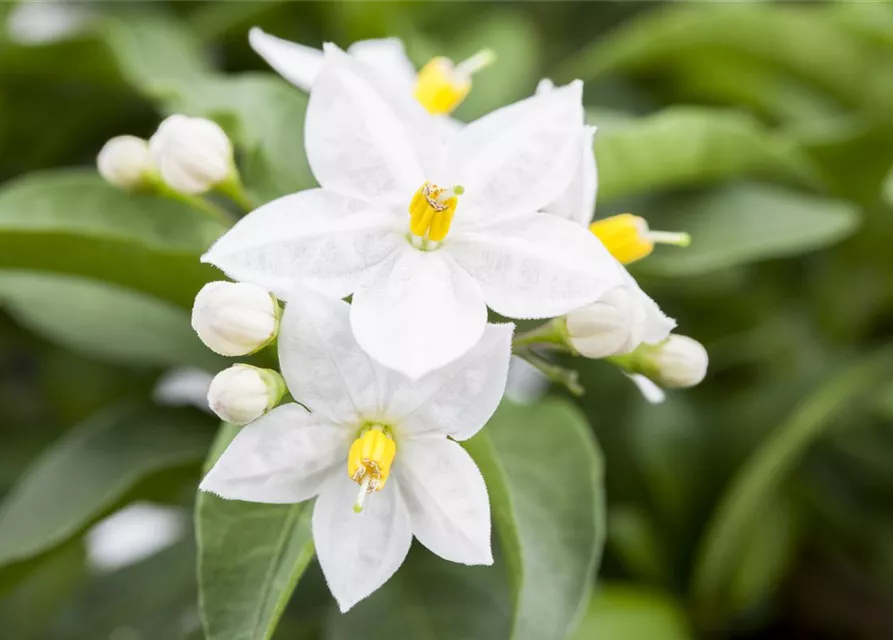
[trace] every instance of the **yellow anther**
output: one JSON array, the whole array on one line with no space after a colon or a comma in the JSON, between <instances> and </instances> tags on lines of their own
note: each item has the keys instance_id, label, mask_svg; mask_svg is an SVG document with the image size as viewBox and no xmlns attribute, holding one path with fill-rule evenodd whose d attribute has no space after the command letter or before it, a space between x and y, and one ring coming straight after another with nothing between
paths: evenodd
<instances>
[{"instance_id":1,"label":"yellow anther","mask_svg":"<svg viewBox=\"0 0 893 640\"><path fill-rule=\"evenodd\" d=\"M415 97L431 114L440 115L451 113L467 96L471 88L471 75L489 65L495 60L495 54L490 50L483 50L456 66L448 58L436 57L431 60L418 72Z\"/></svg>"},{"instance_id":2,"label":"yellow anther","mask_svg":"<svg viewBox=\"0 0 893 640\"><path fill-rule=\"evenodd\" d=\"M348 465L348 476L360 485L360 490L355 507L355 511L361 511L367 494L382 490L389 476L391 467L396 454L396 444L387 431L381 426L375 425L366 429L354 442L349 450Z\"/></svg>"},{"instance_id":3,"label":"yellow anther","mask_svg":"<svg viewBox=\"0 0 893 640\"><path fill-rule=\"evenodd\" d=\"M679 233L651 231L646 221L640 217L625 213L594 222L590 226L590 231L599 238L611 254L619 261L624 264L628 264L648 256L653 251L655 243L670 244L684 247L690 245L690 236L686 233Z\"/></svg>"},{"instance_id":4,"label":"yellow anther","mask_svg":"<svg viewBox=\"0 0 893 640\"><path fill-rule=\"evenodd\" d=\"M448 234L458 201L458 197L465 191L460 185L456 185L450 189L445 189L426 182L413 196L409 206L410 222L410 232L418 246L423 242L434 242L438 243L444 240Z\"/></svg>"}]
</instances>

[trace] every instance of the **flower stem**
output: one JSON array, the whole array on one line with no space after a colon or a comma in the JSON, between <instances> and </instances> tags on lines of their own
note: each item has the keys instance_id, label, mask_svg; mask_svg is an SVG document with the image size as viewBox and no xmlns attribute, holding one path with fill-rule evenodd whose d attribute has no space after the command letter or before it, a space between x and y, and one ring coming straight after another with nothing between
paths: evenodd
<instances>
[{"instance_id":1,"label":"flower stem","mask_svg":"<svg viewBox=\"0 0 893 640\"><path fill-rule=\"evenodd\" d=\"M514 355L518 356L535 367L551 381L563 386L573 395L578 397L584 394L585 390L580 384L578 378L578 372L574 370L570 370L550 362L529 348L522 348L514 350Z\"/></svg>"},{"instance_id":2,"label":"flower stem","mask_svg":"<svg viewBox=\"0 0 893 640\"><path fill-rule=\"evenodd\" d=\"M230 177L215 187L217 191L231 200L244 211L248 212L257 208L258 204L250 197L245 189L237 170L234 167Z\"/></svg>"},{"instance_id":3,"label":"flower stem","mask_svg":"<svg viewBox=\"0 0 893 640\"><path fill-rule=\"evenodd\" d=\"M557 318L527 332L516 335L513 341L513 346L517 348L528 347L536 345L546 346L563 350L571 351L567 337L566 323L563 318Z\"/></svg>"}]
</instances>

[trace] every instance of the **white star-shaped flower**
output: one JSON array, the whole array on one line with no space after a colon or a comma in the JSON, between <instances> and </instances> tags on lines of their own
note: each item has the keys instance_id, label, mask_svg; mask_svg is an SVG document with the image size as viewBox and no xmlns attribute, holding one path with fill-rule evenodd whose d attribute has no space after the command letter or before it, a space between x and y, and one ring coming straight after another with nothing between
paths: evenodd
<instances>
[{"instance_id":1,"label":"white star-shaped flower","mask_svg":"<svg viewBox=\"0 0 893 640\"><path fill-rule=\"evenodd\" d=\"M593 301L622 280L622 272L601 243L582 226L539 211L563 193L579 163L582 85L578 82L506 107L469 124L447 142L433 130L431 118L414 100L379 86L367 67L327 44L325 62L314 84L306 119L305 139L310 166L322 187L279 198L249 214L217 242L203 258L236 280L256 283L284 298L298 279L317 290L336 297L352 295L351 324L358 343L379 363L416 378L454 361L479 341L487 322L487 307L509 318L545 318L557 316Z\"/></svg>"},{"instance_id":2,"label":"white star-shaped flower","mask_svg":"<svg viewBox=\"0 0 893 640\"><path fill-rule=\"evenodd\" d=\"M310 411L295 403L280 406L247 426L238 434L202 482L201 489L229 499L269 503L295 503L317 497L311 525L317 554L330 589L344 612L381 586L402 565L413 535L430 550L448 560L468 564L492 564L489 503L485 483L475 463L458 443L479 431L494 412L505 389L513 329L512 324L488 325L481 338L465 356L451 365L415 381L378 365L362 351L351 333L347 303L305 289L294 294L283 315L278 349L283 375L291 391Z\"/></svg>"}]
</instances>

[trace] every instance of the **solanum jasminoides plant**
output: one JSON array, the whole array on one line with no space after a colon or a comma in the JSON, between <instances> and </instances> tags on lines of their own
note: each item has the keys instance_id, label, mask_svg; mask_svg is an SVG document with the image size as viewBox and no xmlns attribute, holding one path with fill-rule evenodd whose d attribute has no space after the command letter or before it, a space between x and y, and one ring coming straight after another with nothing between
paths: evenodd
<instances>
[{"instance_id":1,"label":"solanum jasminoides plant","mask_svg":"<svg viewBox=\"0 0 893 640\"><path fill-rule=\"evenodd\" d=\"M0 399L0 621L4 636L26 640L117 638L181 640L444 638L514 640L812 637L893 638L884 613L889 549L889 380L893 370L885 319L893 313L893 288L887 286L891 171L888 10L883 4L733 5L370 3L171 3L10 3L0 17Z\"/></svg>"}]
</instances>

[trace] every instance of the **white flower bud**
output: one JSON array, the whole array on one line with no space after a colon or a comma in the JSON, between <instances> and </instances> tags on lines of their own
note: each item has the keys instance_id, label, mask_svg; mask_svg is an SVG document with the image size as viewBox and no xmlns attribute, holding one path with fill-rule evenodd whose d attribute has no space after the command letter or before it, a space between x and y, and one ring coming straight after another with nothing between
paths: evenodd
<instances>
[{"instance_id":1,"label":"white flower bud","mask_svg":"<svg viewBox=\"0 0 893 640\"><path fill-rule=\"evenodd\" d=\"M150 151L165 183L176 191L186 194L199 195L230 178L234 170L232 144L224 131L217 124L210 120L182 115L172 115L163 121L149 142Z\"/></svg>"},{"instance_id":2,"label":"white flower bud","mask_svg":"<svg viewBox=\"0 0 893 640\"><path fill-rule=\"evenodd\" d=\"M280 374L272 370L259 368L243 364L236 364L217 374L212 381L208 393L208 404L215 414L228 423L239 425L248 424L276 406L285 391L285 384Z\"/></svg>"},{"instance_id":3,"label":"white flower bud","mask_svg":"<svg viewBox=\"0 0 893 640\"><path fill-rule=\"evenodd\" d=\"M644 311L629 287L622 286L611 289L599 300L566 315L566 326L569 340L574 349L581 355L590 358L600 358L627 353L634 349L641 343L644 326Z\"/></svg>"},{"instance_id":4,"label":"white flower bud","mask_svg":"<svg viewBox=\"0 0 893 640\"><path fill-rule=\"evenodd\" d=\"M101 149L97 157L97 167L99 172L104 179L115 186L126 189L136 188L146 183L147 177L155 171L154 164L146 141L134 136L124 135L111 138Z\"/></svg>"},{"instance_id":5,"label":"white flower bud","mask_svg":"<svg viewBox=\"0 0 893 640\"><path fill-rule=\"evenodd\" d=\"M204 344L217 353L226 356L239 356L253 353L270 343L277 335L280 311L275 297L257 285L246 283L238 283L218 281L206 284L197 294L192 311L192 326Z\"/></svg>"},{"instance_id":6,"label":"white flower bud","mask_svg":"<svg viewBox=\"0 0 893 640\"><path fill-rule=\"evenodd\" d=\"M682 388L695 386L702 381L706 374L708 363L708 355L705 348L698 341L686 336L672 334L665 342L655 349L651 357L651 363L655 370L657 379L655 381L662 386L668 388Z\"/></svg>"}]
</instances>

